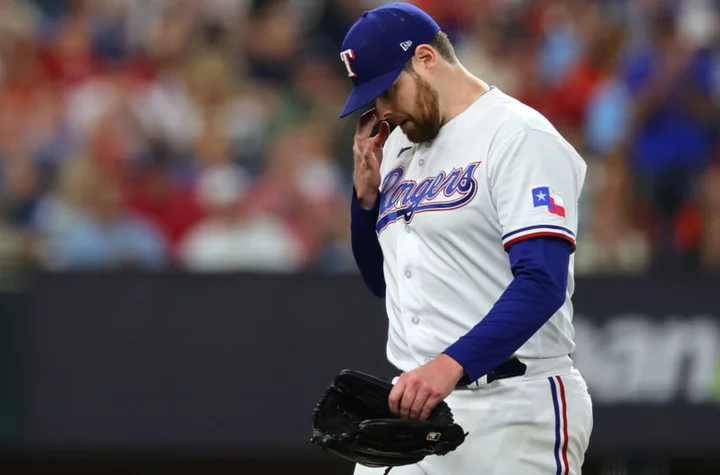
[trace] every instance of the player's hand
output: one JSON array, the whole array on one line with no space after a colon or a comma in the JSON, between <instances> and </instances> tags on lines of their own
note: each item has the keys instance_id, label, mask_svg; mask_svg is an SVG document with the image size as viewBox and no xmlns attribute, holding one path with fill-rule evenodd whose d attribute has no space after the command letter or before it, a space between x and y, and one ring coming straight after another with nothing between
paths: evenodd
<instances>
[{"instance_id":1,"label":"player's hand","mask_svg":"<svg viewBox=\"0 0 720 475\"><path fill-rule=\"evenodd\" d=\"M389 404L392 412L404 419L413 419L426 420L434 408L452 392L464 373L462 366L449 356L443 354L437 358L414 370L401 375L395 384L389 396Z\"/></svg>"},{"instance_id":2,"label":"player's hand","mask_svg":"<svg viewBox=\"0 0 720 475\"><path fill-rule=\"evenodd\" d=\"M382 148L389 135L389 125L384 120L380 125L377 135L371 136L372 131L379 119L375 110L372 109L362 115L357 126L353 146L354 168L353 177L356 195L362 208L370 210L374 205L379 193L378 190L381 182L380 167L382 160Z\"/></svg>"}]
</instances>

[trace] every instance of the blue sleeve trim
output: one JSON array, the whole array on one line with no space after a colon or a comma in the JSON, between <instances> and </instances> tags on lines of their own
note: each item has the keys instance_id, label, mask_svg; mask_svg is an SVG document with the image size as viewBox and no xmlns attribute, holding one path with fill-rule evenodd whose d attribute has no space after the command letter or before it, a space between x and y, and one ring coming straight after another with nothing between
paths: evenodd
<instances>
[{"instance_id":1,"label":"blue sleeve trim","mask_svg":"<svg viewBox=\"0 0 720 475\"><path fill-rule=\"evenodd\" d=\"M446 349L444 353L456 360L464 369L466 382L472 382L487 374L510 357L548 321L563 304L566 298L569 261L573 246L566 240L556 237L536 237L517 242L508 248L511 268L514 278L484 319L456 342Z\"/></svg>"},{"instance_id":2,"label":"blue sleeve trim","mask_svg":"<svg viewBox=\"0 0 720 475\"><path fill-rule=\"evenodd\" d=\"M351 204L351 243L354 258L364 282L374 295L384 299L386 287L383 266L383 256L375 226L379 215L380 201L379 196L372 210L365 210L360 206L353 188Z\"/></svg>"}]
</instances>

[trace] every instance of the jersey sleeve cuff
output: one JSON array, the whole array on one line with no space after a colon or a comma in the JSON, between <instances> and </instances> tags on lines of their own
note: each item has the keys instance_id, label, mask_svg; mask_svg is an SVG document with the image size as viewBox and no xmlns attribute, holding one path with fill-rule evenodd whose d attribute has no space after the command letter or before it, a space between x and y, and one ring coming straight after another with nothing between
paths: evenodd
<instances>
[{"instance_id":1,"label":"jersey sleeve cuff","mask_svg":"<svg viewBox=\"0 0 720 475\"><path fill-rule=\"evenodd\" d=\"M564 227L556 225L536 225L522 228L510 232L503 235L502 240L503 247L506 251L511 245L524 240L537 237L556 237L567 240L571 244L573 253L576 245L576 238L574 233L570 230Z\"/></svg>"}]
</instances>

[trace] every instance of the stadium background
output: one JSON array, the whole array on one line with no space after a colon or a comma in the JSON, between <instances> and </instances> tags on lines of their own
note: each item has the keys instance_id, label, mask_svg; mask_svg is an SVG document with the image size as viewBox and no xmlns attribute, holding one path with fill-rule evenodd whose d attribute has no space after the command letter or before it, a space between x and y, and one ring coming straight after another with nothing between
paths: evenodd
<instances>
[{"instance_id":1,"label":"stadium background","mask_svg":"<svg viewBox=\"0 0 720 475\"><path fill-rule=\"evenodd\" d=\"M344 366L383 371L383 306L361 287L348 242L354 118L336 119L350 86L337 52L345 32L361 12L384 2L367 0L0 0L0 397L0 437L3 473L152 473L168 468L178 473L218 473L229 466L247 473L350 473L348 467L303 445L312 404L334 373ZM720 304L718 298L720 259L720 2L713 0L416 0L447 30L468 70L546 114L583 155L589 165L576 256L579 367L586 373L598 406L596 438L588 460L587 473L650 475L720 473L720 370Z\"/></svg>"}]
</instances>

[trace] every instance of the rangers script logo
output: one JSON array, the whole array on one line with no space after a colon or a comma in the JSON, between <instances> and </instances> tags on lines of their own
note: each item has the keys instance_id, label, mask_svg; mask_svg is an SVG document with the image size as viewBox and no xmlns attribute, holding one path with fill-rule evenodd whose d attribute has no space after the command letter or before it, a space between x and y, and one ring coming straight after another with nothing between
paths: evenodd
<instances>
[{"instance_id":1,"label":"rangers script logo","mask_svg":"<svg viewBox=\"0 0 720 475\"><path fill-rule=\"evenodd\" d=\"M478 186L474 174L480 162L473 162L463 168L455 168L449 174L443 171L435 176L428 177L419 182L412 180L402 180L406 170L402 167L395 168L387 176L381 190L381 197L379 217L376 227L378 234L390 224L402 218L409 223L416 213L431 211L445 211L459 208L470 202L476 194ZM442 194L446 199L437 199Z\"/></svg>"}]
</instances>

